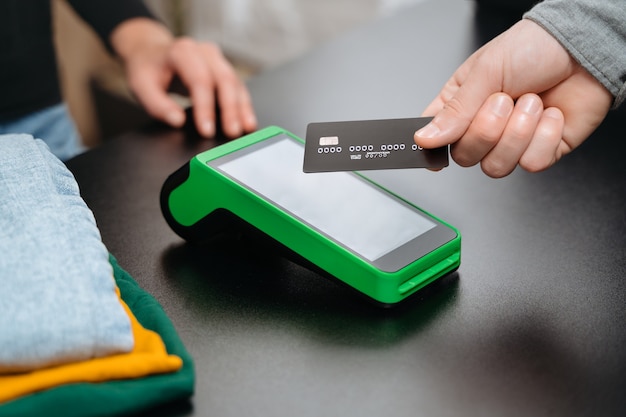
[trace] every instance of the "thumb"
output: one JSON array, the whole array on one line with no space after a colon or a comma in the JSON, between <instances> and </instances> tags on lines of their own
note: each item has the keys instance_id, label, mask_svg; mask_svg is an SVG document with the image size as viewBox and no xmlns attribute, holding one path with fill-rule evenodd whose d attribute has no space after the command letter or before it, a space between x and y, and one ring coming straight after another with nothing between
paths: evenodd
<instances>
[{"instance_id":1,"label":"thumb","mask_svg":"<svg viewBox=\"0 0 626 417\"><path fill-rule=\"evenodd\" d=\"M166 88L161 85L154 77L145 76L143 77L134 77L131 86L133 92L146 111L153 117L166 123L174 127L181 127L185 121L185 114L183 108L172 98L168 94Z\"/></svg>"},{"instance_id":2,"label":"thumb","mask_svg":"<svg viewBox=\"0 0 626 417\"><path fill-rule=\"evenodd\" d=\"M465 78L460 76L466 68L461 67L446 84L437 98L427 109L432 114L435 109L439 108L431 122L416 132L414 138L416 144L425 148L434 148L451 144L459 140L464 134L486 99L492 94L501 90L494 82L494 77L489 77L488 72L481 69L478 65L474 65Z\"/></svg>"}]
</instances>

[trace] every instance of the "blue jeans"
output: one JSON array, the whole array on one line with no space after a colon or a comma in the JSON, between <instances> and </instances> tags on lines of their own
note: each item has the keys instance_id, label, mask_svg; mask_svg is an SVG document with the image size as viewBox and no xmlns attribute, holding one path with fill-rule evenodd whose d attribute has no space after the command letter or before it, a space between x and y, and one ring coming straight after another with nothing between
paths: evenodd
<instances>
[{"instance_id":1,"label":"blue jeans","mask_svg":"<svg viewBox=\"0 0 626 417\"><path fill-rule=\"evenodd\" d=\"M48 146L53 154L63 161L65 161L87 149L82 144L79 134L66 106L63 102L44 109L28 114L17 119L6 121L0 121L0 134L17 133L26 133L43 140Z\"/></svg>"},{"instance_id":2,"label":"blue jeans","mask_svg":"<svg viewBox=\"0 0 626 417\"><path fill-rule=\"evenodd\" d=\"M0 135L0 373L29 371L57 364L80 361L132 350L134 340L130 320L117 297L108 251L103 242L93 214L82 199L78 185L72 174L61 161L52 154L44 142L26 134Z\"/></svg>"}]
</instances>

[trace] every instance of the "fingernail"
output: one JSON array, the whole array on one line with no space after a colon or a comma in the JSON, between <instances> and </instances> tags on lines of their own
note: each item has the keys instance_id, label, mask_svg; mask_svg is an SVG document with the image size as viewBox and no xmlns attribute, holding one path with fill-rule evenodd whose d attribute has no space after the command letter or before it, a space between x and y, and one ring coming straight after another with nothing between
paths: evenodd
<instances>
[{"instance_id":1,"label":"fingernail","mask_svg":"<svg viewBox=\"0 0 626 417\"><path fill-rule=\"evenodd\" d=\"M241 126L238 122L234 122L230 124L231 131L235 134L240 134L241 130Z\"/></svg>"},{"instance_id":2,"label":"fingernail","mask_svg":"<svg viewBox=\"0 0 626 417\"><path fill-rule=\"evenodd\" d=\"M175 126L181 126L184 122L185 117L184 117L183 113L177 112L172 112L168 114L167 114L165 118L168 124Z\"/></svg>"},{"instance_id":3,"label":"fingernail","mask_svg":"<svg viewBox=\"0 0 626 417\"><path fill-rule=\"evenodd\" d=\"M257 120L255 116L253 115L249 115L246 119L246 121L247 125L252 126L256 126L257 124Z\"/></svg>"},{"instance_id":4,"label":"fingernail","mask_svg":"<svg viewBox=\"0 0 626 417\"><path fill-rule=\"evenodd\" d=\"M543 112L543 116L546 117L558 120L563 120L563 113L558 108L550 107Z\"/></svg>"},{"instance_id":5,"label":"fingernail","mask_svg":"<svg viewBox=\"0 0 626 417\"><path fill-rule=\"evenodd\" d=\"M439 134L440 130L437 126L432 123L429 123L429 124L422 128L416 132L415 131L415 136L418 136L422 138L426 138L427 139L432 138Z\"/></svg>"},{"instance_id":6,"label":"fingernail","mask_svg":"<svg viewBox=\"0 0 626 417\"><path fill-rule=\"evenodd\" d=\"M506 117L510 114L511 110L511 100L505 95L498 95L494 100L490 100L489 107L491 111L495 114L500 117Z\"/></svg>"},{"instance_id":7,"label":"fingernail","mask_svg":"<svg viewBox=\"0 0 626 417\"><path fill-rule=\"evenodd\" d=\"M522 111L528 114L534 114L539 112L540 108L540 101L537 99L532 98L534 97L529 97L525 96L520 99L518 103L519 106Z\"/></svg>"},{"instance_id":8,"label":"fingernail","mask_svg":"<svg viewBox=\"0 0 626 417\"><path fill-rule=\"evenodd\" d=\"M201 127L202 133L206 136L212 137L215 133L215 127L213 122L209 120L202 122Z\"/></svg>"}]
</instances>

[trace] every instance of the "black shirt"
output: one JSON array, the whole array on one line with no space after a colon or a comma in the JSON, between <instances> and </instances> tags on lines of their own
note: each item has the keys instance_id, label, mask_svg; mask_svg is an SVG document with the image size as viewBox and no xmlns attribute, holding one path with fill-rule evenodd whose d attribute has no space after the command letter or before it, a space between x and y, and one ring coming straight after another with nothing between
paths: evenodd
<instances>
[{"instance_id":1,"label":"black shirt","mask_svg":"<svg viewBox=\"0 0 626 417\"><path fill-rule=\"evenodd\" d=\"M0 120L12 119L60 102L61 98L56 58L53 41L51 10L50 0L0 0ZM75 10L95 31L110 51L109 35L118 24L132 17L154 17L141 0L67 0Z\"/></svg>"}]
</instances>

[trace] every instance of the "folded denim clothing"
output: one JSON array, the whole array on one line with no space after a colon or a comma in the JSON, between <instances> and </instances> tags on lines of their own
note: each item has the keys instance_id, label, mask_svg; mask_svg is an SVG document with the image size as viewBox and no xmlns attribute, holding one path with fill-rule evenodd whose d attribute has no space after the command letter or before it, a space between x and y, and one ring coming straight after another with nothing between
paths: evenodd
<instances>
[{"instance_id":1,"label":"folded denim clothing","mask_svg":"<svg viewBox=\"0 0 626 417\"><path fill-rule=\"evenodd\" d=\"M49 150L45 143L28 135L0 135L0 347L0 373L22 372L60 364L85 360L131 351L134 342L130 321L116 294L112 268L93 215L80 196L78 186L72 174Z\"/></svg>"},{"instance_id":2,"label":"folded denim clothing","mask_svg":"<svg viewBox=\"0 0 626 417\"><path fill-rule=\"evenodd\" d=\"M194 390L195 376L193 360L180 339L172 323L156 299L140 287L129 274L120 267L115 258L111 254L110 261L114 270L115 279L121 293L121 297L142 326L159 334L169 355L175 355L182 359L182 368L175 372L159 374L141 378L108 381L100 383L79 383L62 385L40 392L24 396L0 405L0 415L4 417L17 417L35 415L44 415L48 417L85 417L108 416L126 416L136 413L149 412L162 406L175 402L178 407L188 411L189 405L186 401L193 395Z\"/></svg>"},{"instance_id":3,"label":"folded denim clothing","mask_svg":"<svg viewBox=\"0 0 626 417\"><path fill-rule=\"evenodd\" d=\"M158 334L141 326L127 305L120 299L131 321L135 345L131 352L112 355L79 362L75 362L24 373L5 375L0 375L0 404L7 401L26 395L65 384L80 382L90 382L94 383L122 379L138 378L161 373L174 372L182 368L182 360L177 356L168 354L161 338Z\"/></svg>"}]
</instances>

